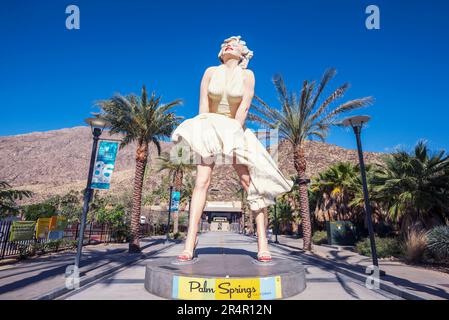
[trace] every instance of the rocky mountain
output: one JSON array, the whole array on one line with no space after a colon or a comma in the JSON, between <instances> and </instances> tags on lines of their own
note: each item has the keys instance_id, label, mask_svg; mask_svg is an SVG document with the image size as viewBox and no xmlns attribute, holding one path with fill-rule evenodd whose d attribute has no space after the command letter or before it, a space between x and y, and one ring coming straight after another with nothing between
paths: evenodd
<instances>
[{"instance_id":1,"label":"rocky mountain","mask_svg":"<svg viewBox=\"0 0 449 320\"><path fill-rule=\"evenodd\" d=\"M5 180L15 187L33 191L36 195L29 201L37 202L55 194L64 194L71 190L81 190L85 187L92 140L91 129L87 127L76 127L44 132L35 132L16 136L0 137L0 180ZM306 155L308 163L308 175L312 177L332 164L339 161L346 161L357 162L357 155L356 150L349 150L334 145L311 141L306 144ZM112 179L111 190L101 192L119 192L132 189L132 182L134 171L134 159L135 145L129 145L119 151ZM210 200L222 200L237 199L233 194L238 187L235 180L237 176L231 165L215 165L211 187L220 190L210 195ZM278 163L281 170L286 176L295 175L292 157L292 149L288 142L282 141L279 146L278 153ZM150 149L150 165L153 169L145 184L149 189L160 181L163 175L168 173L157 173L154 167L157 155L156 149L153 145ZM368 163L379 161L381 154L367 152L364 157ZM162 151L168 151L172 144L168 142L162 142ZM106 131L101 138L119 139L119 136L112 136Z\"/></svg>"}]
</instances>

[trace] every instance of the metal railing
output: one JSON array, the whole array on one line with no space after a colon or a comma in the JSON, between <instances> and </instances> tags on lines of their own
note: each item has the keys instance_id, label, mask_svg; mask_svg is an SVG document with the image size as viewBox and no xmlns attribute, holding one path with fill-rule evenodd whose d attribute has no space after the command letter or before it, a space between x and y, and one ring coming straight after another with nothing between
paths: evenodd
<instances>
[{"instance_id":1,"label":"metal railing","mask_svg":"<svg viewBox=\"0 0 449 320\"><path fill-rule=\"evenodd\" d=\"M23 252L27 252L31 251L33 246L37 244L44 244L49 243L56 240L38 239L35 236L33 240L14 241L10 241L10 237L12 222L8 221L9 222L0 222L0 259L19 257ZM87 227L84 233L84 242L87 244L115 242L114 232L111 227L105 224L98 224L90 223ZM62 239L61 243L58 249L66 249L74 245L69 242L71 240L77 240L79 235L79 224L77 223L68 226L64 231Z\"/></svg>"}]
</instances>

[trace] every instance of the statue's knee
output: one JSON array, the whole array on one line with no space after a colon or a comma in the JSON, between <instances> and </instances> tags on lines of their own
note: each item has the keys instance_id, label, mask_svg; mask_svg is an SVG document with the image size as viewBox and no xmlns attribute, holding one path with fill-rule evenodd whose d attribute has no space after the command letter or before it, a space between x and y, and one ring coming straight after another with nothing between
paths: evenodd
<instances>
[{"instance_id":1,"label":"statue's knee","mask_svg":"<svg viewBox=\"0 0 449 320\"><path fill-rule=\"evenodd\" d=\"M248 175L243 175L240 177L240 181L243 187L245 188L249 188L251 180L250 181L250 176Z\"/></svg>"},{"instance_id":2,"label":"statue's knee","mask_svg":"<svg viewBox=\"0 0 449 320\"><path fill-rule=\"evenodd\" d=\"M210 179L208 178L198 178L196 181L195 188L200 190L203 191L207 190L210 184Z\"/></svg>"}]
</instances>

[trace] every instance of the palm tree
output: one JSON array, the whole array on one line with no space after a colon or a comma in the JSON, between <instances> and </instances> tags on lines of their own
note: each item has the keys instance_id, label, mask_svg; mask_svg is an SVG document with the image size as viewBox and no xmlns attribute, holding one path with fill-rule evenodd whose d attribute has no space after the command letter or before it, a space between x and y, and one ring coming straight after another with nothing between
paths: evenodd
<instances>
[{"instance_id":1,"label":"palm tree","mask_svg":"<svg viewBox=\"0 0 449 320\"><path fill-rule=\"evenodd\" d=\"M241 185L240 180L236 175L232 175L233 181L233 183L229 184L227 188L226 188L228 192L233 192L233 196L234 196L241 199L242 221L241 219L242 223L243 231L245 228L245 219L249 220L248 227L250 235L254 234L254 225L253 223L254 219L252 211L250 210L249 209L249 205L247 201L247 193L243 186ZM246 212L248 212L249 211L249 214L246 218Z\"/></svg>"},{"instance_id":2,"label":"palm tree","mask_svg":"<svg viewBox=\"0 0 449 320\"><path fill-rule=\"evenodd\" d=\"M290 142L293 148L293 154L294 166L298 175L300 211L304 236L304 250L311 251L311 240L312 232L309 208L306 172L307 165L305 156L304 143L307 139L315 137L324 141L331 125L338 123L337 117L352 110L371 104L372 96L348 101L333 108L331 106L334 101L343 96L349 87L348 82L338 88L319 105L318 101L326 86L337 72L332 68L325 72L317 87L315 81L304 81L299 96L295 93L289 93L280 74L274 77L273 81L280 101L280 109L272 108L260 98L255 96L257 103L252 105L252 109L257 112L250 112L249 119L264 124L269 128L278 129L280 137Z\"/></svg>"},{"instance_id":3,"label":"palm tree","mask_svg":"<svg viewBox=\"0 0 449 320\"><path fill-rule=\"evenodd\" d=\"M290 202L287 197L282 196L277 198L276 205L276 215L277 221L274 218L274 205L269 208L269 217L272 222L274 228L276 223L278 224L280 232L289 231L294 231L292 227L292 223L294 223L295 219Z\"/></svg>"},{"instance_id":4,"label":"palm tree","mask_svg":"<svg viewBox=\"0 0 449 320\"><path fill-rule=\"evenodd\" d=\"M161 104L161 97L157 97L153 92L149 100L146 89L144 85L142 89L141 98L133 94L123 96L118 94L107 100L99 101L98 104L103 112L102 117L111 124L110 134L123 134L120 149L133 142L137 142L137 148L135 157L136 161L133 194L133 203L131 215L131 231L129 247L129 252L140 252L140 247L139 236L143 181L149 153L149 144L153 143L156 147L159 156L161 152L161 148L160 141L164 138L169 138L173 130L179 123L182 118L169 111L174 107L181 104L181 100L176 100L166 104Z\"/></svg>"},{"instance_id":5,"label":"palm tree","mask_svg":"<svg viewBox=\"0 0 449 320\"><path fill-rule=\"evenodd\" d=\"M324 171L319 173L317 177L313 179L311 186L311 192L318 192L318 201L317 205L323 208L333 208L336 215L332 214L332 219L338 219L340 220L349 218L349 203L353 197L353 188L355 181L359 174L358 167L349 162L341 162L334 164Z\"/></svg>"},{"instance_id":6,"label":"palm tree","mask_svg":"<svg viewBox=\"0 0 449 320\"><path fill-rule=\"evenodd\" d=\"M368 164L366 167L367 189L368 187L369 200L373 216L372 217L374 223L385 222L386 218L384 202L381 195L375 190L375 185L373 184L373 180L378 174L382 172L378 164ZM359 224L363 224L367 229L367 223L368 223L365 211L365 203L361 176L358 171L358 175L353 178L350 190L352 198L348 204L352 211L352 220ZM356 170L359 171L359 166L356 164Z\"/></svg>"},{"instance_id":7,"label":"palm tree","mask_svg":"<svg viewBox=\"0 0 449 320\"><path fill-rule=\"evenodd\" d=\"M186 207L188 202L190 202L193 192L195 184L195 180L193 176L189 173L185 176L183 180L183 186L182 188L183 192L181 193L180 202L183 206L183 211ZM190 207L189 205L189 209L190 211Z\"/></svg>"},{"instance_id":8,"label":"palm tree","mask_svg":"<svg viewBox=\"0 0 449 320\"><path fill-rule=\"evenodd\" d=\"M182 148L177 148L177 159L171 159L169 152L165 152L157 159L159 160L158 167L158 172L161 172L165 170L169 170L169 176L174 177L172 182L174 186L174 190L181 193L183 184L183 178L186 173L195 170L195 165L190 161L180 161L180 159L183 159L183 152L186 150ZM174 228L173 232L175 235L178 231L178 224L179 220L178 212L173 212L173 218Z\"/></svg>"},{"instance_id":9,"label":"palm tree","mask_svg":"<svg viewBox=\"0 0 449 320\"><path fill-rule=\"evenodd\" d=\"M294 234L299 234L299 228L301 220L301 215L300 217L299 211L300 207L298 202L299 196L299 184L294 184L292 188L291 192L281 195L278 199L287 202L290 207L291 215L290 225L288 229ZM298 175L292 175L289 177L291 181L298 181ZM310 200L309 203L310 206Z\"/></svg>"},{"instance_id":10,"label":"palm tree","mask_svg":"<svg viewBox=\"0 0 449 320\"><path fill-rule=\"evenodd\" d=\"M375 197L383 200L388 210L388 215L393 221L401 223L401 230L404 235L415 228L430 229L434 224L443 223L444 217L448 217L449 199L449 155L442 151L432 154L424 141L419 141L412 152L398 151L386 157L380 171L373 179Z\"/></svg>"},{"instance_id":11,"label":"palm tree","mask_svg":"<svg viewBox=\"0 0 449 320\"><path fill-rule=\"evenodd\" d=\"M19 211L17 207L16 201L24 198L28 198L32 196L32 192L25 190L18 190L12 189L11 185L5 181L0 181L0 218L4 217L8 215L17 214Z\"/></svg>"}]
</instances>

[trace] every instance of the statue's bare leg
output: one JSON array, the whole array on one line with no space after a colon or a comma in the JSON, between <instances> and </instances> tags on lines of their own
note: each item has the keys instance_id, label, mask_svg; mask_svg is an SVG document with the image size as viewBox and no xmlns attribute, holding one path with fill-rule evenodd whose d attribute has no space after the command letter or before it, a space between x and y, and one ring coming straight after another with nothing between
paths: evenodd
<instances>
[{"instance_id":1,"label":"statue's bare leg","mask_svg":"<svg viewBox=\"0 0 449 320\"><path fill-rule=\"evenodd\" d=\"M257 226L258 244L258 251L260 252L264 251L268 251L268 240L266 236L267 225L265 220L264 212L267 210L262 209L254 212L253 216L254 215ZM233 163L233 166L239 177L240 183L247 193L250 185L250 177L249 172L247 166L243 164Z\"/></svg>"},{"instance_id":2,"label":"statue's bare leg","mask_svg":"<svg viewBox=\"0 0 449 320\"><path fill-rule=\"evenodd\" d=\"M198 230L198 225L205 206L207 191L209 187L211 180L212 172L215 162L209 164L203 161L202 163L197 165L197 168L195 185L190 203L189 213L189 223L187 236L186 238L184 250L191 254L193 251Z\"/></svg>"}]
</instances>

